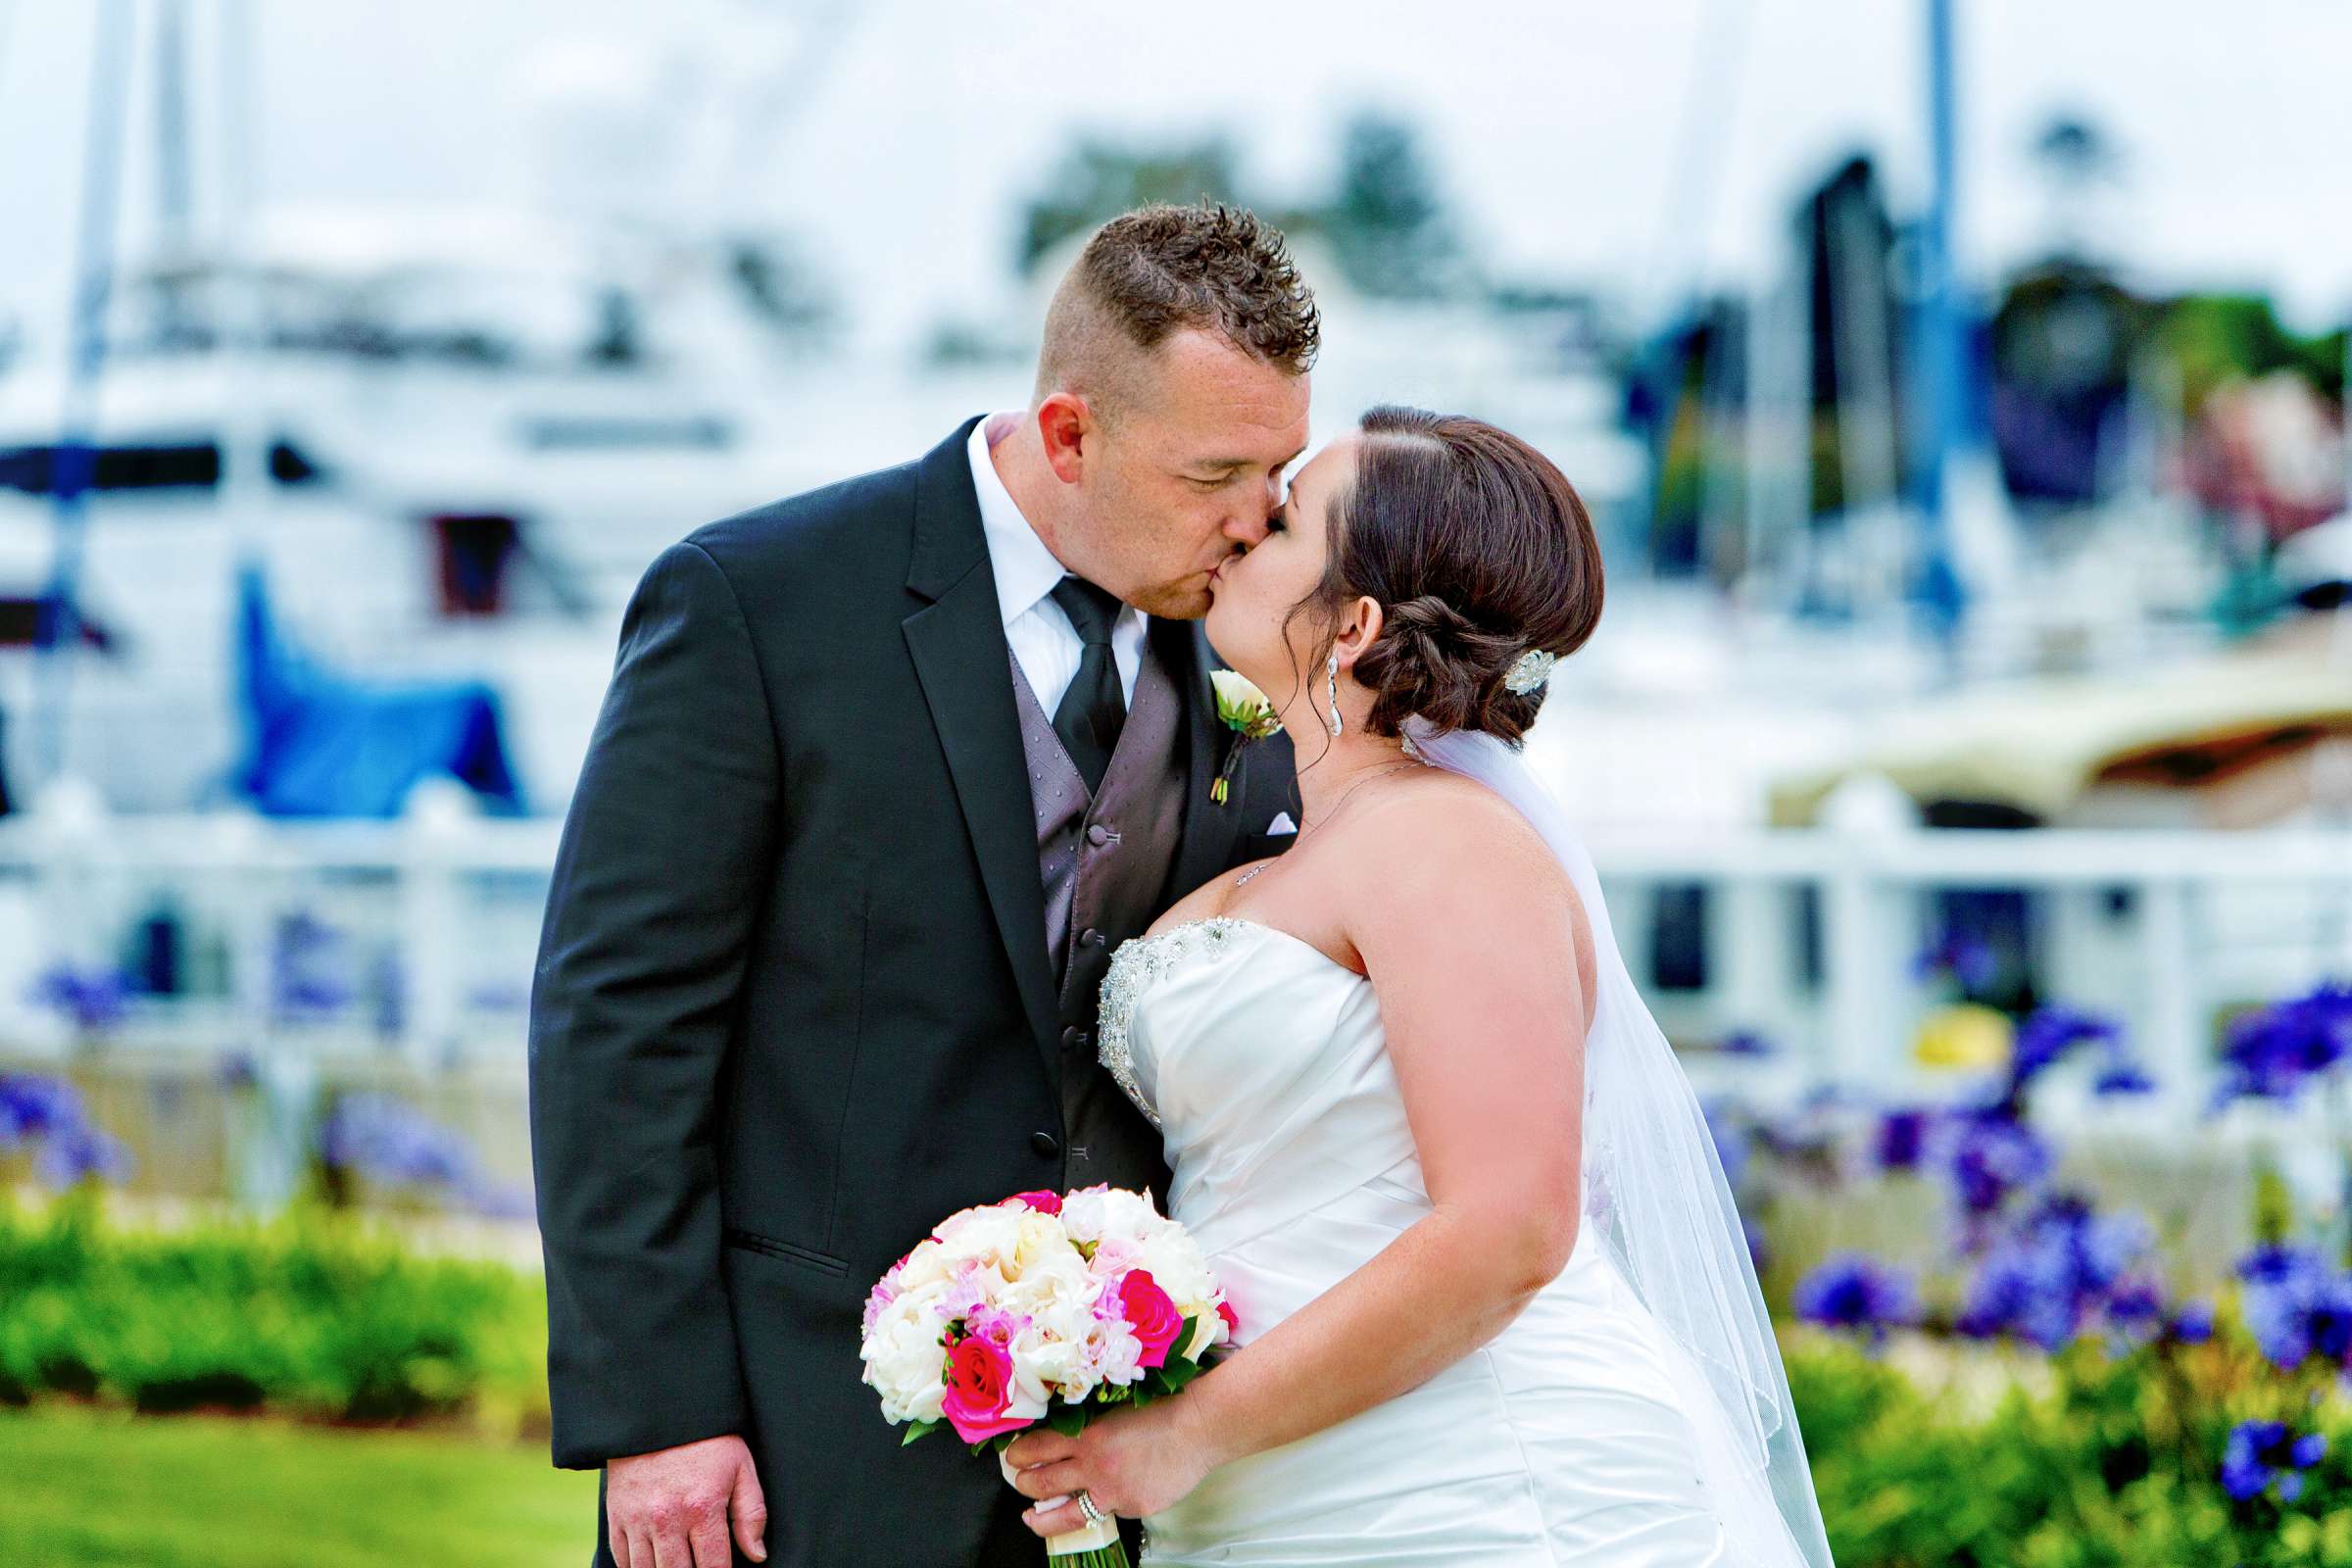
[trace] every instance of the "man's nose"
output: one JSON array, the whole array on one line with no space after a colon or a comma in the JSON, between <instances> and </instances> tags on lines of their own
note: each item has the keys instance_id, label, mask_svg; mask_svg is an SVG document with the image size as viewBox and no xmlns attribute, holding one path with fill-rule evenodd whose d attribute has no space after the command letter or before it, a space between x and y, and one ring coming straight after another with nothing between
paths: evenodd
<instances>
[{"instance_id":1,"label":"man's nose","mask_svg":"<svg viewBox=\"0 0 2352 1568\"><path fill-rule=\"evenodd\" d=\"M1229 519L1224 529L1226 536L1252 550L1268 536L1270 517L1246 510Z\"/></svg>"}]
</instances>

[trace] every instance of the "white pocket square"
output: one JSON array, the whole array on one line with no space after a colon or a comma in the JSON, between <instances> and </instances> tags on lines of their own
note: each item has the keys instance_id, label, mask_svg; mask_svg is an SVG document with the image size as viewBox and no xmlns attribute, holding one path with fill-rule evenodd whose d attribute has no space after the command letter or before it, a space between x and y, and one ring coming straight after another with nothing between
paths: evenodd
<instances>
[{"instance_id":1,"label":"white pocket square","mask_svg":"<svg viewBox=\"0 0 2352 1568\"><path fill-rule=\"evenodd\" d=\"M1289 835L1295 835L1298 831L1297 826L1287 811L1282 811L1268 825L1263 836L1267 837Z\"/></svg>"}]
</instances>

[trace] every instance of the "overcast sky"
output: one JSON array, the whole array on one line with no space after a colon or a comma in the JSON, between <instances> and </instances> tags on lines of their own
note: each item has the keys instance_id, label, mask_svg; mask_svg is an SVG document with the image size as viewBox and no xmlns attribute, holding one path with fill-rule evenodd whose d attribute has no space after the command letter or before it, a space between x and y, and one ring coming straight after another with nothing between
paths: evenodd
<instances>
[{"instance_id":1,"label":"overcast sky","mask_svg":"<svg viewBox=\"0 0 2352 1568\"><path fill-rule=\"evenodd\" d=\"M1079 128L1232 135L1253 183L1286 195L1310 193L1330 172L1339 119L1366 103L1413 117L1491 271L1577 281L1639 296L1750 275L1773 255L1790 197L1848 147L1875 148L1899 202L1921 194L1926 137L1920 0L1649 0L1644 4L1269 0L1058 6L1028 0L866 0L833 8L705 0L255 0L257 184L267 204L537 204L576 195L583 170L611 170L673 211L725 209L799 228L832 270L868 340L906 339L942 310L978 308L1001 291L1017 204ZM2267 288L2307 327L2343 319L2352 300L2352 3L2315 0L1959 0L1964 262L1981 277L2036 242L2047 211L2027 147L2055 110L2087 114L2127 155L2126 182L2100 227L2144 281ZM0 0L0 298L44 320L60 307L74 219L96 0ZM142 53L123 221L134 244L151 207L152 51ZM741 108L802 59L767 117ZM198 66L211 70L210 0L199 0ZM791 45L820 30L832 46L797 58Z\"/></svg>"}]
</instances>

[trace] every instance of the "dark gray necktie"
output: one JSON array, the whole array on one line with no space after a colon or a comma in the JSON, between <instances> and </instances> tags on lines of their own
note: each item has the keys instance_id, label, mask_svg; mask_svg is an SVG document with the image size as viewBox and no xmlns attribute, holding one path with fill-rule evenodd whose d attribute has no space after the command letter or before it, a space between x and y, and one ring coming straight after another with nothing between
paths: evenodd
<instances>
[{"instance_id":1,"label":"dark gray necktie","mask_svg":"<svg viewBox=\"0 0 2352 1568\"><path fill-rule=\"evenodd\" d=\"M1064 609L1083 645L1079 667L1054 711L1053 724L1092 794L1098 793L1122 727L1126 711L1119 675L1110 645L1111 630L1122 605L1112 594L1074 576L1065 576L1052 591L1052 597Z\"/></svg>"}]
</instances>

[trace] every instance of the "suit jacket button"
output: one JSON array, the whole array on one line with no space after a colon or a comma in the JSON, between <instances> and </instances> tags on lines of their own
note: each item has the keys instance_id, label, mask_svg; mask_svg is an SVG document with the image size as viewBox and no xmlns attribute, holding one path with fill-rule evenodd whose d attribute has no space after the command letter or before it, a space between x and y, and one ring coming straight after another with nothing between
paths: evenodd
<instances>
[{"instance_id":1,"label":"suit jacket button","mask_svg":"<svg viewBox=\"0 0 2352 1568\"><path fill-rule=\"evenodd\" d=\"M1031 1146L1041 1157L1054 1158L1059 1153L1060 1147L1058 1141L1052 1134L1040 1131L1032 1135Z\"/></svg>"},{"instance_id":2,"label":"suit jacket button","mask_svg":"<svg viewBox=\"0 0 2352 1568\"><path fill-rule=\"evenodd\" d=\"M1089 928L1081 933L1080 942L1084 947L1100 949L1106 944L1106 937L1100 929Z\"/></svg>"},{"instance_id":3,"label":"suit jacket button","mask_svg":"<svg viewBox=\"0 0 2352 1568\"><path fill-rule=\"evenodd\" d=\"M1096 823L1087 828L1087 836L1089 843L1097 847L1101 847L1107 843L1111 836L1110 832L1103 824Z\"/></svg>"},{"instance_id":4,"label":"suit jacket button","mask_svg":"<svg viewBox=\"0 0 2352 1568\"><path fill-rule=\"evenodd\" d=\"M1062 1033L1061 1040L1065 1049L1076 1050L1083 1050L1090 1042L1090 1033L1085 1029L1073 1026L1065 1029Z\"/></svg>"}]
</instances>

